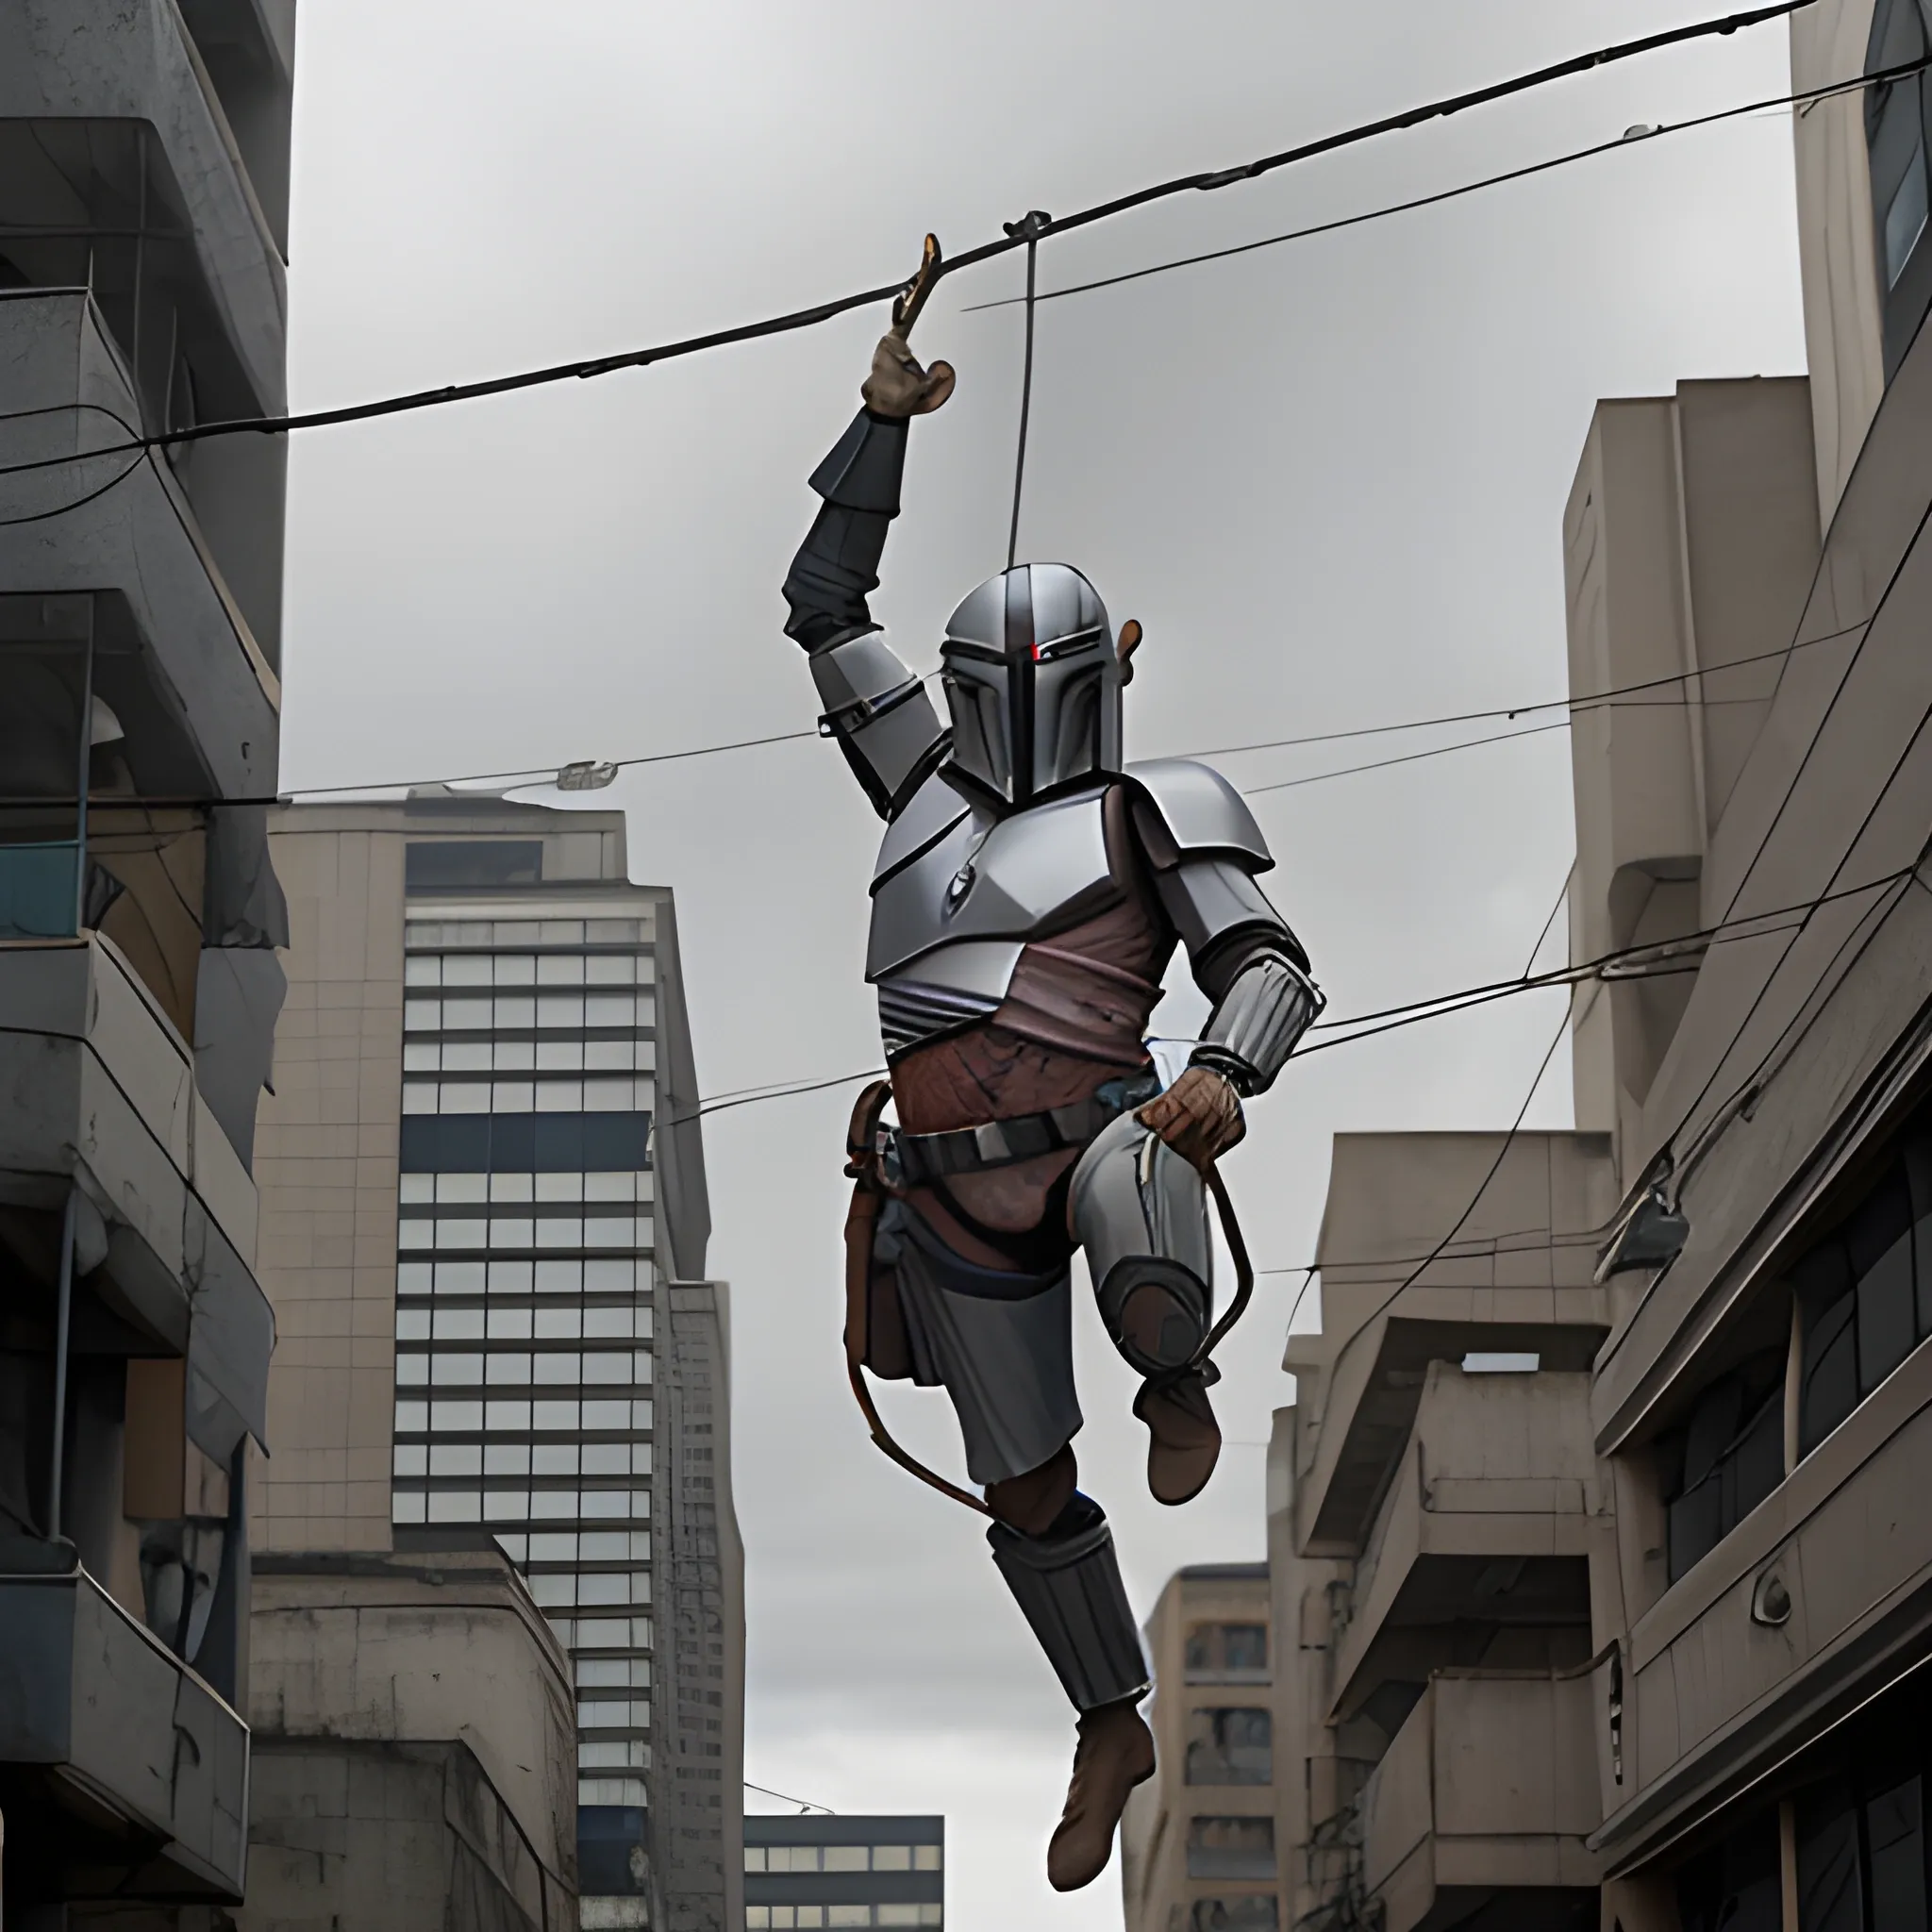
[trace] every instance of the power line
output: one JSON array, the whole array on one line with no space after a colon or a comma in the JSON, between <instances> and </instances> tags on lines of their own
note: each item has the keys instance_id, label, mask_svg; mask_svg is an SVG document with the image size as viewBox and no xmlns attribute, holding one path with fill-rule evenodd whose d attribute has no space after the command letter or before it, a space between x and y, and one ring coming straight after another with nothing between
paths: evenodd
<instances>
[{"instance_id":1,"label":"power line","mask_svg":"<svg viewBox=\"0 0 1932 1932\"><path fill-rule=\"evenodd\" d=\"M743 1789L779 1799L784 1802L799 1806L804 1812L818 1811L829 1816L838 1815L832 1808L764 1787L744 1779Z\"/></svg>"},{"instance_id":2,"label":"power line","mask_svg":"<svg viewBox=\"0 0 1932 1932\"><path fill-rule=\"evenodd\" d=\"M1726 919L1734 912L1796 791L1871 636L1932 517L1932 505L1923 512L1861 625L1855 626L1860 633L1778 804L1727 902ZM1808 919L1808 911L1762 983L1692 1100L1671 1131L1659 1144L1659 1153L1670 1153L1697 1112L1779 975ZM1932 716L1932 708L1927 708L1826 881L1827 889L1836 880ZM1748 1091L1757 1075L1756 1070L1742 1087L1712 1115L1683 1159L1673 1164L1685 1171L1696 1158L1718 1123L1726 1118L1729 1107ZM1826 553L1822 551L1813 576L1814 588ZM1679 1172L1675 1184L1680 1194L1684 1173Z\"/></svg>"},{"instance_id":3,"label":"power line","mask_svg":"<svg viewBox=\"0 0 1932 1932\"><path fill-rule=\"evenodd\" d=\"M1515 1141L1551 1061L1570 1026L1570 1014L1566 1008L1515 1118L1506 1134L1487 1173L1448 1232L1391 1291L1385 1296L1342 1343L1336 1360L1438 1259L1459 1234L1495 1177Z\"/></svg>"},{"instance_id":4,"label":"power line","mask_svg":"<svg viewBox=\"0 0 1932 1932\"><path fill-rule=\"evenodd\" d=\"M1163 261L1041 292L1036 300L1048 302L1121 285L1299 241L1315 238L1455 200L1637 144L1775 109L1807 104L1890 82L1924 69L1931 61L1922 59L1815 88L1728 107L1678 122L1628 129L1622 135L1481 177L1466 183L1265 237ZM1012 306L1023 298L1006 297L965 306L961 313L982 312Z\"/></svg>"},{"instance_id":5,"label":"power line","mask_svg":"<svg viewBox=\"0 0 1932 1932\"><path fill-rule=\"evenodd\" d=\"M1251 797L1306 786L1345 776L1383 770L1452 753L1570 727L1572 722L1567 718L1509 732L1492 734L1323 773L1241 789L1243 796Z\"/></svg>"},{"instance_id":6,"label":"power line","mask_svg":"<svg viewBox=\"0 0 1932 1932\"><path fill-rule=\"evenodd\" d=\"M1694 970L1693 948L1725 942L1730 929L1719 925L1669 941L1657 941L1618 949L1573 966L1463 989L1403 1006L1316 1024L1315 1028L1337 1027L1355 1029L1295 1050L1293 1059L1522 993L1572 985L1611 968L1657 956L1660 973ZM708 1114L824 1091L887 1075L889 1068L874 1066L844 1075L777 1083L728 1091L691 1110L656 1123L659 1127L680 1124ZM1911 875L1916 867L1907 868L1790 907L1754 913L1730 924L1755 929L1734 937L1760 937L1783 928L1768 922L1813 911L1821 905L1887 886ZM1681 954L1686 964L1672 964ZM1657 976L1626 973L1625 976ZM1269 1274L1294 1270L1263 1270Z\"/></svg>"},{"instance_id":7,"label":"power line","mask_svg":"<svg viewBox=\"0 0 1932 1932\"><path fill-rule=\"evenodd\" d=\"M1541 701L1187 751L1159 754L1164 757L1215 758L1404 733L1457 724L1515 718L1555 708L1576 712L1616 706L1636 694L1695 679L1709 679L1838 640L1861 626L1853 626L1698 670L1666 675L1575 697ZM150 802L188 805L270 804L310 797L528 778L534 783L554 778L559 766L550 764L471 774L294 787L276 795L238 799L183 798ZM614 769L627 769L821 738L817 729L803 729L606 761ZM1760 703L1762 699L1678 698L1657 702L1672 706ZM0 804L30 802L0 799Z\"/></svg>"},{"instance_id":8,"label":"power line","mask_svg":"<svg viewBox=\"0 0 1932 1932\"><path fill-rule=\"evenodd\" d=\"M936 266L935 276L943 276L1028 245L1186 192L1216 191L1291 165L1628 59L1706 38L1729 35L1796 12L1812 0L1775 0L1773 4L1721 18L1699 21L1559 60L1532 71L1329 134L1237 166L1174 177L1058 218L1030 216L1002 235ZM729 344L812 326L854 309L884 302L902 292L903 283L895 282L758 321L613 356L549 366L465 384L455 384L330 409L212 422L139 438L85 454L98 456L177 445L242 433L275 434L384 417L652 365ZM0 467L0 475L49 466L43 461Z\"/></svg>"}]
</instances>

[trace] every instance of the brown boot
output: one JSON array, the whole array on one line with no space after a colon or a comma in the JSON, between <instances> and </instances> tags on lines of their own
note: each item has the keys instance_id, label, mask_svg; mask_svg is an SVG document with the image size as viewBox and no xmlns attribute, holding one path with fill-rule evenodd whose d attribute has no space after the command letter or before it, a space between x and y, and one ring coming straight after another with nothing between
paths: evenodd
<instances>
[{"instance_id":1,"label":"brown boot","mask_svg":"<svg viewBox=\"0 0 1932 1932\"><path fill-rule=\"evenodd\" d=\"M1150 1429L1147 1472L1149 1489L1156 1501L1174 1507L1190 1501L1205 1488L1217 1464L1222 1437L1206 1391L1215 1374L1211 1367L1205 1372L1192 1372L1177 1380L1145 1382L1133 1404L1133 1412Z\"/></svg>"},{"instance_id":2,"label":"brown boot","mask_svg":"<svg viewBox=\"0 0 1932 1932\"><path fill-rule=\"evenodd\" d=\"M1108 1863L1115 1833L1130 1790L1153 1774L1156 1761L1153 1739L1130 1698L1083 1713L1078 1722L1078 1738L1065 1809L1048 1847L1047 1871L1051 1887L1061 1892L1081 1889L1097 1877Z\"/></svg>"}]
</instances>

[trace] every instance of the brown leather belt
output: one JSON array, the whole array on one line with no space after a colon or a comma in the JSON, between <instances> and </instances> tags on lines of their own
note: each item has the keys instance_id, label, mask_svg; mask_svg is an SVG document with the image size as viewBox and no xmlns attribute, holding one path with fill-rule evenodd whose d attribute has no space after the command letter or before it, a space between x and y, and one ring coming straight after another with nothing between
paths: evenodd
<instances>
[{"instance_id":1,"label":"brown leather belt","mask_svg":"<svg viewBox=\"0 0 1932 1932\"><path fill-rule=\"evenodd\" d=\"M1162 1091L1159 1074L1152 1071L1110 1081L1086 1099L1046 1111L1004 1119L970 1128L925 1134L891 1129L891 1150L901 1186L920 1186L953 1175L994 1168L1068 1148L1086 1146L1118 1116L1149 1102Z\"/></svg>"}]
</instances>

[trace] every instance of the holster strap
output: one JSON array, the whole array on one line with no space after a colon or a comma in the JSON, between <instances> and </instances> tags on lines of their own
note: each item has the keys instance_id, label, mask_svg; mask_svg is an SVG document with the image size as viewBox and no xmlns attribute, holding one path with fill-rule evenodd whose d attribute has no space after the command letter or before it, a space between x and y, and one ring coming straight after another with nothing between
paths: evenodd
<instances>
[{"instance_id":1,"label":"holster strap","mask_svg":"<svg viewBox=\"0 0 1932 1932\"><path fill-rule=\"evenodd\" d=\"M1154 1099L1161 1090L1159 1076L1152 1071L1108 1083L1086 1099L1051 1110L999 1120L970 1128L921 1135L892 1129L891 1141L903 1183L916 1187L949 1176L999 1167L1067 1148L1086 1146L1117 1117Z\"/></svg>"}]
</instances>

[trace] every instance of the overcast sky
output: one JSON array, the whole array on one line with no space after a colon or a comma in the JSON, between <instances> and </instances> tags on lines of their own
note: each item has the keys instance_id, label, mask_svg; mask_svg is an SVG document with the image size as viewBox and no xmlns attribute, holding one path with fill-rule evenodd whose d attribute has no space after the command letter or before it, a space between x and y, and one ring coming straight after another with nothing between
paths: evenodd
<instances>
[{"instance_id":1,"label":"overcast sky","mask_svg":"<svg viewBox=\"0 0 1932 1932\"><path fill-rule=\"evenodd\" d=\"M1059 213L1168 174L1217 166L1705 11L1681 0L1396 0L1372 8L1237 0L905 8L879 0L725 0L675 8L641 0L306 0L301 24L291 272L293 402L304 408L618 350L802 305L908 273L926 227L959 253L1035 206ZM1678 379L1802 369L1788 120L1774 115L1650 142L1437 208L1043 307L1020 555L1073 561L1148 633L1128 701L1131 757L1556 697L1565 689L1559 518L1595 398L1665 391ZM675 749L809 725L817 706L776 591L813 508L803 480L848 418L883 316L866 316L657 369L298 438L291 458L284 785L458 774ZM1120 1924L1117 1866L1084 1895L1056 1899L1041 1872L1073 1744L1070 1713L999 1584L974 1522L895 1472L865 1441L840 1363L841 1136L850 1091L722 1113L708 1128L715 1274L734 1283L735 1490L749 1557L748 1776L841 1809L943 1810L958 1932ZM878 1051L860 960L874 823L831 748L807 741L632 772L600 798L628 810L632 876L676 889L700 1075L708 1092L866 1068ZM1341 1014L1521 971L1572 855L1567 733L1556 731L1257 799L1279 865L1270 883ZM1047 244L1042 289L1373 206L1786 86L1785 30L1777 25L1624 66L1210 196L1190 196ZM1291 1067L1226 1168L1258 1263L1287 1268L1311 1253L1336 1130L1507 1125L1559 1018L1555 994L1495 1006ZM957 398L914 430L906 500L874 612L921 671L954 602L1004 560L1021 360L1019 310L961 311L1021 287L1017 257L945 282L916 340L959 368ZM1274 1274L1224 1353L1223 1470L1185 1511L1146 1499L1130 1377L1079 1306L1083 1483L1108 1506L1138 1613L1178 1564L1262 1554L1261 1469L1293 1275ZM1256 786L1474 734L1467 730L1225 758L1236 783ZM944 1397L891 1391L906 1441L957 1467ZM1559 1055L1530 1123L1569 1124L1568 1070ZM1189 991L1158 1023L1183 1032L1201 1006Z\"/></svg>"}]
</instances>

